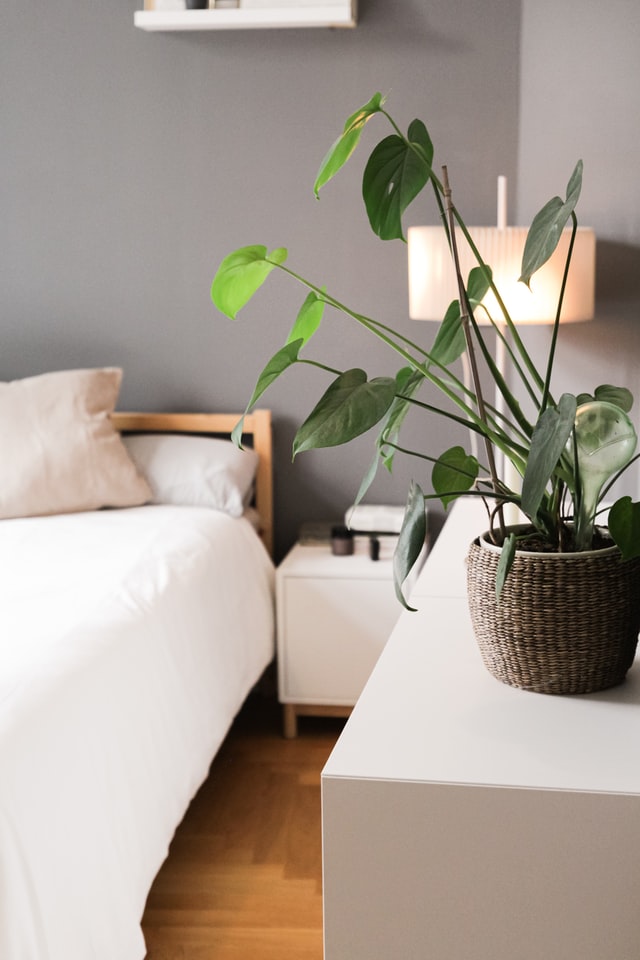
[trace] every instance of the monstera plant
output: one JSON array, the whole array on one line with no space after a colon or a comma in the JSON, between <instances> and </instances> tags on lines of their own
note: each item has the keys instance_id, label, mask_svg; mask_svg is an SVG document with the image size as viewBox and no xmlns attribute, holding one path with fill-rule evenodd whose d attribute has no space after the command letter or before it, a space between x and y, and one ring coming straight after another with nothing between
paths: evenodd
<instances>
[{"instance_id":1,"label":"monstera plant","mask_svg":"<svg viewBox=\"0 0 640 960\"><path fill-rule=\"evenodd\" d=\"M308 289L286 341L264 365L247 408L252 408L274 380L298 363L313 364L327 372L328 387L297 431L293 445L294 457L308 449L345 444L376 426L375 455L357 497L363 498L380 465L391 471L397 452L416 458L420 474L429 463L432 492L425 492L426 484L411 483L395 560L396 587L402 602L401 586L419 555L425 536L425 499L440 498L445 507L459 497L482 497L490 506L490 525L494 541L503 545L498 575L498 593L510 569L515 551L525 536L535 549L582 552L595 546L595 520L613 482L635 459L636 436L628 415L634 400L627 389L603 384L578 395L552 393L552 373L566 280L577 223L575 210L581 190L582 162L573 169L564 198L557 196L544 205L532 222L523 254L521 280L525 285L553 253L565 226L573 231L545 369L537 369L493 281L491 265L484 262L453 200L446 167L436 174L433 145L424 122L414 119L405 135L385 108L385 99L379 93L347 119L342 132L322 161L315 183L316 196L352 156L369 121L377 117L389 122L392 131L374 148L365 165L361 192L372 229L383 240L403 239L402 216L408 207L428 188L447 236L457 272L459 295L446 312L431 344L424 344L336 299L322 284L300 276L290 265L287 249L250 245L229 254L221 263L212 284L212 302L233 320L275 269ZM387 346L393 366L388 375L370 379L360 366L339 371L309 356L310 343L326 309L338 311ZM475 457L458 445L444 451L407 449L401 442L401 429L410 408L465 426L481 438L483 454ZM608 530L625 560L640 555L640 504L622 496L608 511ZM510 387L496 364L486 333L488 320L505 343L519 387ZM506 528L502 506L515 503L531 522L527 532ZM503 410L483 396L478 368L483 364L503 400ZM462 242L470 246L477 264L467 277L461 277L456 250ZM521 482L511 489L496 468L497 453L511 463ZM457 376L452 365L466 351L474 377L470 387ZM420 389L426 382L440 390L442 405L420 400ZM482 299L492 289L501 314L489 317Z\"/></svg>"}]
</instances>

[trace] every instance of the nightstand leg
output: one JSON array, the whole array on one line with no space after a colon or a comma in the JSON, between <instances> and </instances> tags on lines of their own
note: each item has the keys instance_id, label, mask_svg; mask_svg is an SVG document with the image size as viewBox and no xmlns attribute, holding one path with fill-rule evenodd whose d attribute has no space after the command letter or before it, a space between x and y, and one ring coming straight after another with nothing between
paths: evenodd
<instances>
[{"instance_id":1,"label":"nightstand leg","mask_svg":"<svg viewBox=\"0 0 640 960\"><path fill-rule=\"evenodd\" d=\"M283 704L283 734L285 738L292 739L297 737L297 714L295 705L290 703Z\"/></svg>"}]
</instances>

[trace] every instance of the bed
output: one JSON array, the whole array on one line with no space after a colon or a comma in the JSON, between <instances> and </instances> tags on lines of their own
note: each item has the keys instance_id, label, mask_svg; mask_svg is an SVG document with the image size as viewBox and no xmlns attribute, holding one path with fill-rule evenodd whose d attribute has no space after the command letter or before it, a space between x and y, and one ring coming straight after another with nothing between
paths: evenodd
<instances>
[{"instance_id":1,"label":"bed","mask_svg":"<svg viewBox=\"0 0 640 960\"><path fill-rule=\"evenodd\" d=\"M197 456L178 495L173 487L166 496L145 473L150 450L169 442L161 471L171 464L184 468L191 454L176 456L172 444L228 433L238 420L236 415L100 413L99 430L107 428L145 486L133 505L49 511L46 515L12 516L7 505L0 527L0 953L1 960L142 960L146 952L140 924L147 895L174 833L242 703L273 657L273 597L270 417L260 410L245 421L247 440L253 439L251 483L231 512L199 503L197 489L185 503L185 488L198 487L201 465ZM0 388L0 443L20 452L1 413L8 405Z\"/></svg>"}]
</instances>

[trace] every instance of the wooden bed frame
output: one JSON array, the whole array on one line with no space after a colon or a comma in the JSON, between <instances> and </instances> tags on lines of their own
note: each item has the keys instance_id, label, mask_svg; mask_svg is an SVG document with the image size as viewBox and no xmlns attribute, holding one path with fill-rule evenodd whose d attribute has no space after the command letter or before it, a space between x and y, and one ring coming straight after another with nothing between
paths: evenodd
<instances>
[{"instance_id":1,"label":"wooden bed frame","mask_svg":"<svg viewBox=\"0 0 640 960\"><path fill-rule=\"evenodd\" d=\"M248 438L259 459L256 477L254 505L260 519L260 535L270 556L273 556L273 501L271 412L267 410L256 410L244 417L243 441ZM172 413L116 412L110 416L119 432L155 432L230 435L242 415L231 413Z\"/></svg>"}]
</instances>

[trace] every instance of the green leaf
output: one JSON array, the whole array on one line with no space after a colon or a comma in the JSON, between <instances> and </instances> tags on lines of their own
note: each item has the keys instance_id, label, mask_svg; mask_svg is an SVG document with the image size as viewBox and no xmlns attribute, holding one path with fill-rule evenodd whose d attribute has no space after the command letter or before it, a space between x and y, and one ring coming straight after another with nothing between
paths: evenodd
<instances>
[{"instance_id":1,"label":"green leaf","mask_svg":"<svg viewBox=\"0 0 640 960\"><path fill-rule=\"evenodd\" d=\"M211 298L216 307L229 318L235 319L238 312L251 298L262 285L274 267L283 263L287 257L287 249L278 247L268 255L266 246L254 245L242 248L228 255L220 264L211 286Z\"/></svg>"},{"instance_id":2,"label":"green leaf","mask_svg":"<svg viewBox=\"0 0 640 960\"><path fill-rule=\"evenodd\" d=\"M626 388L605 384L597 387L595 391L595 400L608 402L620 408L623 412L628 413L632 408L634 402L632 393Z\"/></svg>"},{"instance_id":3,"label":"green leaf","mask_svg":"<svg viewBox=\"0 0 640 960\"><path fill-rule=\"evenodd\" d=\"M242 449L242 435L244 431L244 423L247 410L245 412L236 424L233 429L230 436L231 441L239 448Z\"/></svg>"},{"instance_id":4,"label":"green leaf","mask_svg":"<svg viewBox=\"0 0 640 960\"><path fill-rule=\"evenodd\" d=\"M566 194L566 203L569 215L575 208L578 202L580 196L582 185L583 165L583 161L579 160L576 165L568 183Z\"/></svg>"},{"instance_id":5,"label":"green leaf","mask_svg":"<svg viewBox=\"0 0 640 960\"><path fill-rule=\"evenodd\" d=\"M245 410L245 415L249 412L266 389L289 367L297 361L299 352L303 344L303 340L299 339L293 342L288 343L271 358L263 369L259 376L251 398ZM231 439L237 446L241 446L241 437L243 432L244 420L244 414L232 432Z\"/></svg>"},{"instance_id":6,"label":"green leaf","mask_svg":"<svg viewBox=\"0 0 640 960\"><path fill-rule=\"evenodd\" d=\"M577 403L578 407L586 403L596 400L610 403L617 407L625 413L629 413L633 406L634 401L633 394L626 388L605 384L597 387L593 394L582 393L577 396Z\"/></svg>"},{"instance_id":7,"label":"green leaf","mask_svg":"<svg viewBox=\"0 0 640 960\"><path fill-rule=\"evenodd\" d=\"M486 272L482 267L478 267L471 268L467 284L467 293L472 306L478 305L484 298L489 290L491 285L492 273L491 268L487 266Z\"/></svg>"},{"instance_id":8,"label":"green leaf","mask_svg":"<svg viewBox=\"0 0 640 960\"><path fill-rule=\"evenodd\" d=\"M569 394L563 394L556 407L550 406L543 412L534 428L522 486L521 507L530 519L534 520L542 501L547 484L552 476L574 427L576 408L576 398Z\"/></svg>"},{"instance_id":9,"label":"green leaf","mask_svg":"<svg viewBox=\"0 0 640 960\"><path fill-rule=\"evenodd\" d=\"M463 492L469 490L474 484L479 472L478 460L473 455L467 455L462 446L454 446L441 455L434 465L431 478L434 490L440 498L445 508Z\"/></svg>"},{"instance_id":10,"label":"green leaf","mask_svg":"<svg viewBox=\"0 0 640 960\"><path fill-rule=\"evenodd\" d=\"M428 176L430 178L434 152L434 147L432 141L425 125L420 119L414 119L409 125L407 138L413 149L421 158L427 170Z\"/></svg>"},{"instance_id":11,"label":"green leaf","mask_svg":"<svg viewBox=\"0 0 640 960\"><path fill-rule=\"evenodd\" d=\"M316 331L320 325L323 315L326 302L313 291L311 291L306 298L300 310L286 342L290 343L300 339L306 344Z\"/></svg>"},{"instance_id":12,"label":"green leaf","mask_svg":"<svg viewBox=\"0 0 640 960\"><path fill-rule=\"evenodd\" d=\"M423 491L417 483L411 481L403 522L393 558L394 582L396 595L401 604L408 610L416 611L406 601L402 592L402 586L418 559L425 543L426 537L426 526L425 503Z\"/></svg>"},{"instance_id":13,"label":"green leaf","mask_svg":"<svg viewBox=\"0 0 640 960\"><path fill-rule=\"evenodd\" d=\"M303 340L299 339L288 343L274 354L265 366L259 376L247 409L250 410L265 391L285 370L297 361L299 352L303 345Z\"/></svg>"},{"instance_id":14,"label":"green leaf","mask_svg":"<svg viewBox=\"0 0 640 960\"><path fill-rule=\"evenodd\" d=\"M593 400L608 402L620 408L623 412L628 413L632 409L634 400L632 393L626 388L613 386L608 384L598 386L595 390L594 394L582 393L577 396L577 401L578 407Z\"/></svg>"},{"instance_id":15,"label":"green leaf","mask_svg":"<svg viewBox=\"0 0 640 960\"><path fill-rule=\"evenodd\" d=\"M466 351L466 340L463 327L459 301L455 299L449 306L439 328L433 345L430 352L430 357L437 363L447 366L456 361ZM467 294L472 307L479 305L490 288L491 269L488 269L488 274L480 267L475 267L470 271L467 286Z\"/></svg>"},{"instance_id":16,"label":"green leaf","mask_svg":"<svg viewBox=\"0 0 640 960\"><path fill-rule=\"evenodd\" d=\"M345 123L343 131L339 138L335 141L322 161L314 186L314 192L317 198L319 191L345 164L357 146L366 122L376 113L380 112L386 99L379 93L375 93L370 101L350 116Z\"/></svg>"},{"instance_id":17,"label":"green leaf","mask_svg":"<svg viewBox=\"0 0 640 960\"><path fill-rule=\"evenodd\" d=\"M529 230L523 254L520 280L528 286L533 275L551 256L557 247L561 234L577 203L581 191L583 163L578 161L567 186L566 200L563 202L560 197L554 197L542 208L533 220Z\"/></svg>"},{"instance_id":18,"label":"green leaf","mask_svg":"<svg viewBox=\"0 0 640 960\"><path fill-rule=\"evenodd\" d=\"M379 143L368 160L363 177L363 197L372 229L382 239L404 239L401 220L404 212L414 198L418 195L430 178L433 155L433 146L425 126L421 121L415 120L409 127L408 141L397 135L391 135Z\"/></svg>"},{"instance_id":19,"label":"green leaf","mask_svg":"<svg viewBox=\"0 0 640 960\"><path fill-rule=\"evenodd\" d=\"M425 379L421 372L410 367L405 367L400 370L396 376L396 395L383 425L378 442L385 467L391 472L395 451L391 448L388 453L384 451L385 444L397 442L402 425L412 405L411 400L418 391Z\"/></svg>"},{"instance_id":20,"label":"green leaf","mask_svg":"<svg viewBox=\"0 0 640 960\"><path fill-rule=\"evenodd\" d=\"M609 532L620 549L624 561L640 556L640 502L632 502L631 497L625 496L614 503L609 512L608 522Z\"/></svg>"},{"instance_id":21,"label":"green leaf","mask_svg":"<svg viewBox=\"0 0 640 960\"><path fill-rule=\"evenodd\" d=\"M516 535L512 532L506 538L503 545L498 563L496 574L496 583L495 587L496 593L496 599L499 600L507 577L512 567L516 551Z\"/></svg>"},{"instance_id":22,"label":"green leaf","mask_svg":"<svg viewBox=\"0 0 640 960\"><path fill-rule=\"evenodd\" d=\"M343 444L363 434L382 419L392 403L395 395L395 380L391 378L378 378L368 381L365 371L358 369L351 369L341 374L330 386L296 434L293 446L293 457L306 450Z\"/></svg>"},{"instance_id":23,"label":"green leaf","mask_svg":"<svg viewBox=\"0 0 640 960\"><path fill-rule=\"evenodd\" d=\"M380 450L376 447L375 453L362 479L361 483L354 501L354 506L360 503L375 479L380 461Z\"/></svg>"},{"instance_id":24,"label":"green leaf","mask_svg":"<svg viewBox=\"0 0 640 960\"><path fill-rule=\"evenodd\" d=\"M466 351L466 341L461 317L459 301L455 299L449 306L439 327L432 347L430 351L430 357L436 362L446 366L454 362Z\"/></svg>"},{"instance_id":25,"label":"green leaf","mask_svg":"<svg viewBox=\"0 0 640 960\"><path fill-rule=\"evenodd\" d=\"M424 374L410 367L405 367L400 370L396 376L396 395L384 419L383 424L376 441L376 448L374 456L362 480L354 503L358 504L363 498L373 482L377 474L378 467L381 461L390 473L392 470L395 451L392 447L385 449L389 444L396 442L403 422L412 405L408 398L414 396L424 380Z\"/></svg>"}]
</instances>

